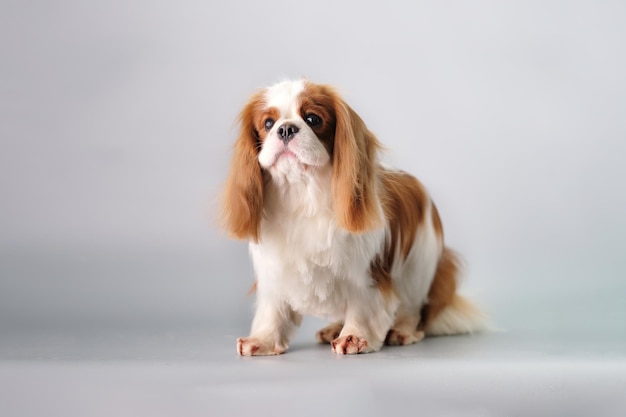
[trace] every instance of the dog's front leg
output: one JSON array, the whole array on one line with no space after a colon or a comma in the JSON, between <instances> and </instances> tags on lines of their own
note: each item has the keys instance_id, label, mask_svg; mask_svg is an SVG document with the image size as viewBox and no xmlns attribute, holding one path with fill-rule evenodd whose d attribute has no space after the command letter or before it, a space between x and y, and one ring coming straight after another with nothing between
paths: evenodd
<instances>
[{"instance_id":1,"label":"dog's front leg","mask_svg":"<svg viewBox=\"0 0 626 417\"><path fill-rule=\"evenodd\" d=\"M382 346L387 333L393 322L398 302L392 295L384 295L376 288L369 288L364 292L354 291L360 296L355 296L350 299L346 308L345 323L338 337L331 342L332 350L338 354L354 354L378 351Z\"/></svg>"},{"instance_id":2,"label":"dog's front leg","mask_svg":"<svg viewBox=\"0 0 626 417\"><path fill-rule=\"evenodd\" d=\"M259 295L256 311L252 326L251 332L249 337L239 338L237 341L237 350L240 356L260 356L275 355L283 353L288 347L290 338L295 330L300 324L302 319L301 315L297 314L285 303L269 300Z\"/></svg>"}]
</instances>

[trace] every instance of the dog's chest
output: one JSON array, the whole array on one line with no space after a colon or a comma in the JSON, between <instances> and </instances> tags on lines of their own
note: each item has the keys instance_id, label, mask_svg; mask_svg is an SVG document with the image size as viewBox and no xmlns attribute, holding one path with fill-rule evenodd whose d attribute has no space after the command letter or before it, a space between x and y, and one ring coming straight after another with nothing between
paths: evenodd
<instances>
[{"instance_id":1,"label":"dog's chest","mask_svg":"<svg viewBox=\"0 0 626 417\"><path fill-rule=\"evenodd\" d=\"M250 245L259 287L265 288L300 313L331 317L340 316L345 308L347 298L352 291L360 291L371 284L368 273L370 263L380 249L380 244L384 235L384 229L355 235L337 226L330 196L330 179L306 187L270 188L260 232L260 243Z\"/></svg>"},{"instance_id":2,"label":"dog's chest","mask_svg":"<svg viewBox=\"0 0 626 417\"><path fill-rule=\"evenodd\" d=\"M331 215L320 213L314 216L285 216L273 219L263 230L262 235L261 249L269 257L273 258L282 268L293 269L300 272L307 282L314 278L318 272L324 274L333 273L337 274L342 272L352 241L348 233L337 228Z\"/></svg>"},{"instance_id":3,"label":"dog's chest","mask_svg":"<svg viewBox=\"0 0 626 417\"><path fill-rule=\"evenodd\" d=\"M337 316L343 308L346 289L352 273L350 266L353 260L349 255L354 244L352 236L348 233L337 228L331 215L317 214L313 216L285 216L280 219L267 219L268 223L264 225L260 244L255 247L253 254L258 279L264 280L263 284L269 285L295 310L301 313L329 317Z\"/></svg>"}]
</instances>

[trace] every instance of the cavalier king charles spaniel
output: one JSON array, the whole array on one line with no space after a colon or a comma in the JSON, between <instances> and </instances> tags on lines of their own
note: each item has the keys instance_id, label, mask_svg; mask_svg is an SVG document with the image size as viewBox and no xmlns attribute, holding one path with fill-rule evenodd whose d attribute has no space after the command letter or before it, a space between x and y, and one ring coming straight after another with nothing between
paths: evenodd
<instances>
[{"instance_id":1,"label":"cavalier king charles spaniel","mask_svg":"<svg viewBox=\"0 0 626 417\"><path fill-rule=\"evenodd\" d=\"M424 186L410 174L383 166L378 159L381 144L359 116L333 88L303 80L282 82L256 92L242 110L239 118L241 129L235 145L225 190L222 218L225 227L232 237L248 240L256 278L257 305L250 336L237 339L238 354L246 356L282 354L288 347L290 339L305 314L328 318L333 322L318 332L316 337L320 343L329 343L336 354L352 354L378 351L384 345L406 345L418 342L426 335L446 335L481 331L484 326L484 316L477 307L457 293L458 257L444 245L442 224L437 210Z\"/></svg>"}]
</instances>

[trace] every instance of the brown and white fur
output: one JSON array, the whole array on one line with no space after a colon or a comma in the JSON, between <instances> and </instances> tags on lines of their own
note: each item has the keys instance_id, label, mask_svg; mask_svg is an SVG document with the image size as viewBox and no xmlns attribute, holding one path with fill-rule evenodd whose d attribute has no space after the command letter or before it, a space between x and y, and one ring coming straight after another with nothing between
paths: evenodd
<instances>
[{"instance_id":1,"label":"brown and white fur","mask_svg":"<svg viewBox=\"0 0 626 417\"><path fill-rule=\"evenodd\" d=\"M318 341L329 344L338 355L378 351L383 344L405 345L417 342L427 335L467 333L483 329L483 316L479 310L456 292L459 264L457 256L444 245L442 225L436 208L422 184L410 174L382 167L377 158L381 145L362 120L333 88L303 80L282 82L255 93L240 114L241 131L236 142L224 196L223 221L231 236L248 240L256 278L257 305L250 336L237 340L239 355L271 355L284 353L304 313L327 318L333 323L316 333Z\"/></svg>"}]
</instances>

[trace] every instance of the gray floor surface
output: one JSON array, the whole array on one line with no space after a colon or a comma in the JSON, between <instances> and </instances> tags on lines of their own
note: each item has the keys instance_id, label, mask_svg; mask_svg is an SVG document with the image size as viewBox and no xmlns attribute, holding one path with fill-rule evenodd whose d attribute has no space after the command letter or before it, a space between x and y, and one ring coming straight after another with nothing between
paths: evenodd
<instances>
[{"instance_id":1,"label":"gray floor surface","mask_svg":"<svg viewBox=\"0 0 626 417\"><path fill-rule=\"evenodd\" d=\"M327 415L358 416L395 414L461 416L626 416L626 345L623 333L602 333L499 331L481 335L431 338L410 347L387 347L375 354L341 357L332 353L329 347L315 344L313 333L322 322L307 320L299 331L288 353L277 357L241 358L236 355L234 329L200 329L171 331L126 329L110 329L26 331L6 331L0 343L0 416L236 416Z\"/></svg>"}]
</instances>

